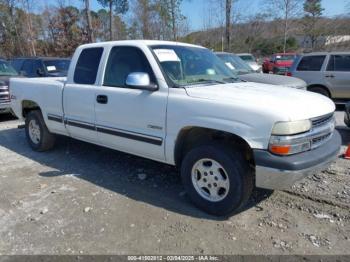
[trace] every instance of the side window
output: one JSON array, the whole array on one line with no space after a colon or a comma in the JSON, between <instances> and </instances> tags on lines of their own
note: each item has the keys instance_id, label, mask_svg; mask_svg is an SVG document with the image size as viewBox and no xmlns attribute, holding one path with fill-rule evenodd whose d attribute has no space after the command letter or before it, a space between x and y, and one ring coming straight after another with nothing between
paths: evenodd
<instances>
[{"instance_id":1,"label":"side window","mask_svg":"<svg viewBox=\"0 0 350 262\"><path fill-rule=\"evenodd\" d=\"M22 70L23 60L21 59L15 59L10 62L11 64L15 69L18 73Z\"/></svg>"},{"instance_id":2,"label":"side window","mask_svg":"<svg viewBox=\"0 0 350 262\"><path fill-rule=\"evenodd\" d=\"M332 55L330 58L327 68L327 71L335 71L346 72L350 72L350 55Z\"/></svg>"},{"instance_id":3,"label":"side window","mask_svg":"<svg viewBox=\"0 0 350 262\"><path fill-rule=\"evenodd\" d=\"M31 77L36 77L36 74L34 74L33 61L28 59L29 60L25 60L23 64L22 69L25 73L26 76Z\"/></svg>"},{"instance_id":4,"label":"side window","mask_svg":"<svg viewBox=\"0 0 350 262\"><path fill-rule=\"evenodd\" d=\"M148 61L143 52L139 49L135 47L120 46L112 47L109 57L105 72L104 83L105 86L126 87L126 81L127 77L130 73L139 72L148 73L150 77L151 82L156 83L154 74Z\"/></svg>"},{"instance_id":5,"label":"side window","mask_svg":"<svg viewBox=\"0 0 350 262\"><path fill-rule=\"evenodd\" d=\"M45 72L43 66L42 68L42 64L41 60L37 60L33 61L33 70L36 76L45 76Z\"/></svg>"},{"instance_id":6,"label":"side window","mask_svg":"<svg viewBox=\"0 0 350 262\"><path fill-rule=\"evenodd\" d=\"M74 74L74 82L78 84L93 84L95 83L98 70L101 58L103 52L103 48L101 47L97 47L99 48L89 48L82 50L77 62Z\"/></svg>"},{"instance_id":7,"label":"side window","mask_svg":"<svg viewBox=\"0 0 350 262\"><path fill-rule=\"evenodd\" d=\"M297 71L320 71L324 62L326 56L322 55L318 55L320 56L304 56L301 60L297 68Z\"/></svg>"}]
</instances>

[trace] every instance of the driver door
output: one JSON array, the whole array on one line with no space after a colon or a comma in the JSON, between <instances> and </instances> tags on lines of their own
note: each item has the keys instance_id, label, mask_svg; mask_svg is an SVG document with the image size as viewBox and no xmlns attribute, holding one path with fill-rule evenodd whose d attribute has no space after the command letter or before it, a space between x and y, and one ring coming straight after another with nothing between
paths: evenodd
<instances>
[{"instance_id":1,"label":"driver door","mask_svg":"<svg viewBox=\"0 0 350 262\"><path fill-rule=\"evenodd\" d=\"M127 76L131 73L140 72L148 73L152 83L157 84L155 76L147 59L142 50L136 47L128 46L116 46L111 49L105 71L104 78L100 87L96 90L95 109L95 113L98 139L101 144L122 151L142 156L146 156L158 160L164 160L164 148L166 112L167 99L168 95L167 89L162 89L152 92L152 91L130 88L125 84Z\"/></svg>"}]
</instances>

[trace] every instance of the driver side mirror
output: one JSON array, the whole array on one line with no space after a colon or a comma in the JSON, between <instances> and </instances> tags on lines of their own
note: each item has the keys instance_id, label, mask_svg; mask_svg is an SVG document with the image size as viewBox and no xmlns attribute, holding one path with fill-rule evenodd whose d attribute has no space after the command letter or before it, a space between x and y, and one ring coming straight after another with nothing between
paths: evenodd
<instances>
[{"instance_id":1,"label":"driver side mirror","mask_svg":"<svg viewBox=\"0 0 350 262\"><path fill-rule=\"evenodd\" d=\"M135 73L130 73L127 77L126 81L126 85L131 88L145 90L152 91L156 91L158 90L158 86L154 84L151 83L149 75L147 73L139 72L133 72Z\"/></svg>"}]
</instances>

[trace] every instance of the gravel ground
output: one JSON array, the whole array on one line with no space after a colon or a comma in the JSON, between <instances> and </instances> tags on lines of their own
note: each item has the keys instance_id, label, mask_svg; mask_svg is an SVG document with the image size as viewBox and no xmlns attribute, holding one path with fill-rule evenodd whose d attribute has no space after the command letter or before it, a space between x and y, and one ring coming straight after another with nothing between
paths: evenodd
<instances>
[{"instance_id":1,"label":"gravel ground","mask_svg":"<svg viewBox=\"0 0 350 262\"><path fill-rule=\"evenodd\" d=\"M302 181L288 191L271 191L256 190L247 207L241 213L226 219L219 219L205 214L192 206L184 192L178 172L174 168L158 163L67 138L59 138L56 148L52 151L44 153L33 152L26 143L24 131L16 128L19 122L8 117L0 116L0 254L350 254L350 177L349 173L350 161L339 158L328 170ZM344 145L350 141L350 131L342 125L343 112L337 111L338 128L343 136Z\"/></svg>"}]
</instances>

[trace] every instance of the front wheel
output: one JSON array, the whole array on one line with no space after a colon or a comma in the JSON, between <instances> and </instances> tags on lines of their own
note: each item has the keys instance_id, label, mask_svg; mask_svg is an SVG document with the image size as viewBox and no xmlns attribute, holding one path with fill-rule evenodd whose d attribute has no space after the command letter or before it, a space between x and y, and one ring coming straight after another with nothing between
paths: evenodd
<instances>
[{"instance_id":1,"label":"front wheel","mask_svg":"<svg viewBox=\"0 0 350 262\"><path fill-rule=\"evenodd\" d=\"M210 214L220 216L228 215L245 205L252 192L253 186L253 175L248 163L240 153L229 147L218 145L205 145L193 149L186 155L182 163L181 172L182 180L185 188L191 200L201 209Z\"/></svg>"},{"instance_id":2,"label":"front wheel","mask_svg":"<svg viewBox=\"0 0 350 262\"><path fill-rule=\"evenodd\" d=\"M50 149L54 146L55 140L55 135L49 132L49 131L46 125L42 116L41 111L37 110L28 113L26 117L25 124L25 130L27 139L29 144L33 150L41 152L42 151L46 151Z\"/></svg>"}]
</instances>

